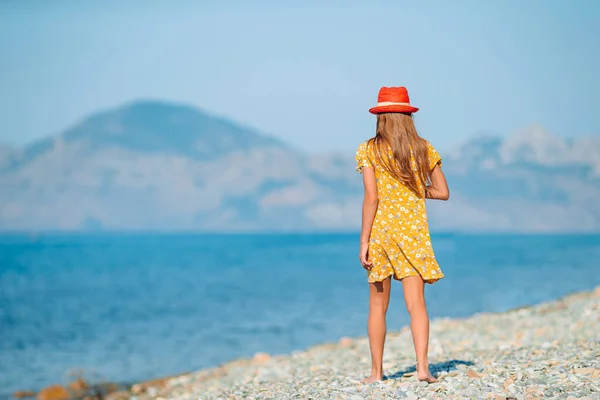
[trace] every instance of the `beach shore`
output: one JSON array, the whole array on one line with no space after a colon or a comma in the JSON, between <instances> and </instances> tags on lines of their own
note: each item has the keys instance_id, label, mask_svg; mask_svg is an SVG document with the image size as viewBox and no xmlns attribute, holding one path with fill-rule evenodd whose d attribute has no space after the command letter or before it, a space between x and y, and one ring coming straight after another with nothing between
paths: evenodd
<instances>
[{"instance_id":1,"label":"beach shore","mask_svg":"<svg viewBox=\"0 0 600 400\"><path fill-rule=\"evenodd\" d=\"M439 319L431 322L430 362L432 371L440 380L434 384L418 383L415 374L415 360L409 327L388 334L384 364L387 380L372 384L361 384L360 380L370 371L370 358L367 338L343 338L337 343L326 344L285 355L257 354L253 359L233 361L218 367L173 377L135 384L128 390L110 393L105 398L109 400L184 399L408 399L536 399L547 398L570 399L600 399L600 285L594 291L574 294L559 300L500 313L481 313L465 319Z\"/></svg>"},{"instance_id":2,"label":"beach shore","mask_svg":"<svg viewBox=\"0 0 600 400\"><path fill-rule=\"evenodd\" d=\"M387 379L380 383L366 385L358 382L371 370L367 338L344 338L335 344L327 344L281 356L258 354L251 360L233 361L222 366L168 379L134 385L131 392L139 400L152 398L177 399L353 399L484 399L498 399L577 398L600 399L600 286L595 291L575 294L559 300L498 314L482 313L463 320L441 319L431 322L430 364L439 378L439 383L429 385L417 382L414 372L414 356L410 330L406 328L388 335L384 363Z\"/></svg>"}]
</instances>

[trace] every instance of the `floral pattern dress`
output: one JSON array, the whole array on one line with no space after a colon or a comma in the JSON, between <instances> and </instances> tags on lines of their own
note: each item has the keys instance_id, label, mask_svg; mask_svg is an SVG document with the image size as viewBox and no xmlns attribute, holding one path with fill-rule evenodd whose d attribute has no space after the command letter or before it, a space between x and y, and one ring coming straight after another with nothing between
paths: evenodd
<instances>
[{"instance_id":1,"label":"floral pattern dress","mask_svg":"<svg viewBox=\"0 0 600 400\"><path fill-rule=\"evenodd\" d=\"M397 180L381 166L373 166L369 160L376 160L372 150L365 141L358 148L356 153L357 171L362 173L362 167L373 167L376 175L378 198L378 206L371 230L369 249L369 258L374 266L367 272L369 283L380 282L391 276L398 280L411 276L420 275L426 283L433 283L440 279L444 276L436 260L430 236L425 200L417 196L407 187ZM427 142L430 171L437 165L441 165L441 157L431 144ZM416 173L416 164L413 158L413 168Z\"/></svg>"}]
</instances>

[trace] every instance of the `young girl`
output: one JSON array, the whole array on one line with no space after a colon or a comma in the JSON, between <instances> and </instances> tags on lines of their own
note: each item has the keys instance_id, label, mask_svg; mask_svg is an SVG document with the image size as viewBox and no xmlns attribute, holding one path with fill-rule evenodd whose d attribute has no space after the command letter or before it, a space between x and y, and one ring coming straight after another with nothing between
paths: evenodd
<instances>
[{"instance_id":1,"label":"young girl","mask_svg":"<svg viewBox=\"0 0 600 400\"><path fill-rule=\"evenodd\" d=\"M377 116L376 136L361 144L356 152L357 170L363 174L364 194L359 260L367 271L370 288L370 307L368 321L368 331L372 361L371 376L365 379L367 383L382 380L384 375L382 363L386 329L386 314L390 297L391 277L402 282L405 302L410 316L410 324L417 361L416 366L418 379L430 383L436 381L430 372L428 363L429 321L424 296L424 284L436 282L444 276L435 258L430 238L426 209L425 199L448 200L449 190L441 166L441 157L429 142L419 136L411 115L419 109L411 106L406 87L382 87L379 92L377 106L368 110Z\"/></svg>"}]
</instances>

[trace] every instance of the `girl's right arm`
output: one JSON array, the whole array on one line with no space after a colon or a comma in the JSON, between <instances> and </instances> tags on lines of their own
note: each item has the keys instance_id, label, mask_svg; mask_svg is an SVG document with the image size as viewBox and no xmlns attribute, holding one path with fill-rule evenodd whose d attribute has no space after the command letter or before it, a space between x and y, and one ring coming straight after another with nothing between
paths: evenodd
<instances>
[{"instance_id":1,"label":"girl's right arm","mask_svg":"<svg viewBox=\"0 0 600 400\"><path fill-rule=\"evenodd\" d=\"M442 170L439 165L435 165L435 166L431 173L430 180L431 178L431 184L425 189L426 199L449 200L449 190L447 182L444 174Z\"/></svg>"},{"instance_id":2,"label":"girl's right arm","mask_svg":"<svg viewBox=\"0 0 600 400\"><path fill-rule=\"evenodd\" d=\"M364 196L362 210L362 226L360 240L360 249L359 258L364 268L369 269L371 268L373 264L370 260L368 251L372 226L377 210L379 201L377 189L376 176L373 167L362 167L363 174Z\"/></svg>"}]
</instances>

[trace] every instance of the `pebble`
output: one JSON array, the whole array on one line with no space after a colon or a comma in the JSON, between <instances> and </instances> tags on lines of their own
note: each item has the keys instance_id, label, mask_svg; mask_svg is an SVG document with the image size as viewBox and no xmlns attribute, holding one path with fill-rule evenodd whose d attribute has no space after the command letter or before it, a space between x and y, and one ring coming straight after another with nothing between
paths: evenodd
<instances>
[{"instance_id":1,"label":"pebble","mask_svg":"<svg viewBox=\"0 0 600 400\"><path fill-rule=\"evenodd\" d=\"M384 364L388 380L368 385L359 382L370 370L368 338L343 338L336 343L318 346L306 351L295 351L291 355L273 357L266 353L259 353L249 362L239 360L218 368L209 369L174 378L162 386L137 393L136 400L146 400L159 398L179 400L218 399L382 399L416 400L421 399L551 399L600 398L600 342L596 328L600 319L600 287L592 292L574 294L559 300L503 313L483 313L461 320L445 318L431 321L430 367L440 382L433 384L416 381L414 351L409 329L387 334Z\"/></svg>"}]
</instances>

